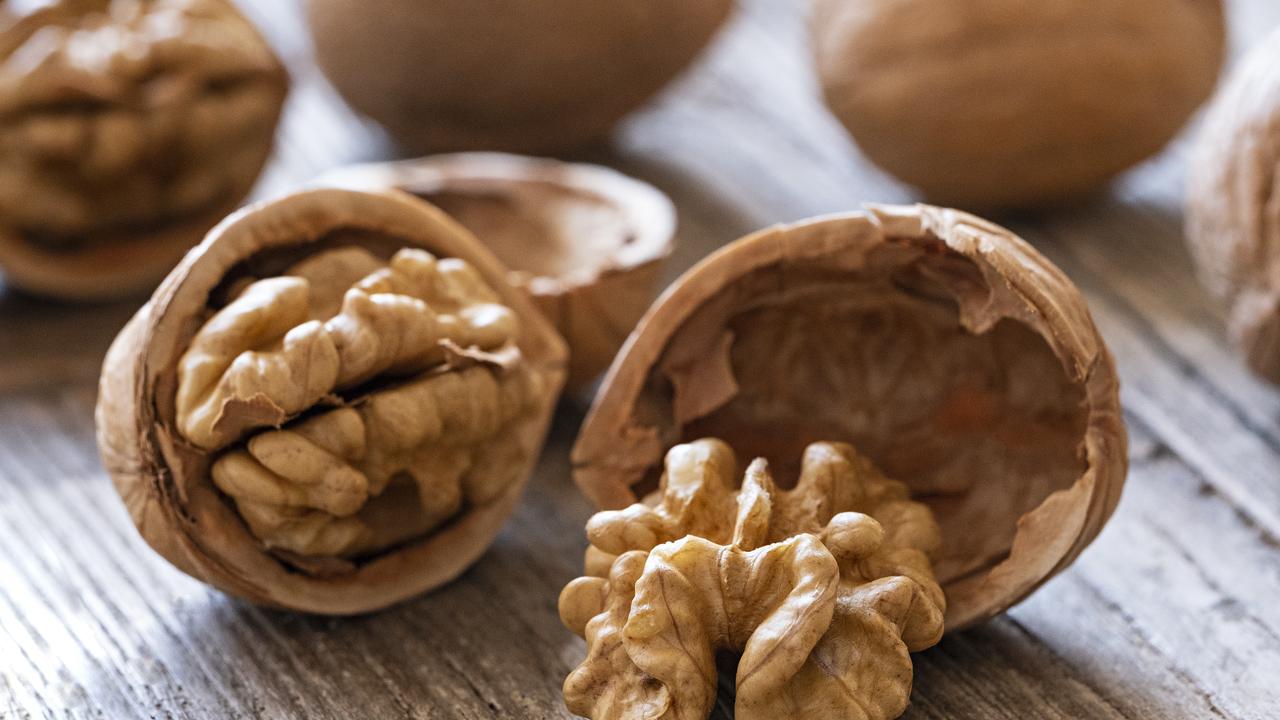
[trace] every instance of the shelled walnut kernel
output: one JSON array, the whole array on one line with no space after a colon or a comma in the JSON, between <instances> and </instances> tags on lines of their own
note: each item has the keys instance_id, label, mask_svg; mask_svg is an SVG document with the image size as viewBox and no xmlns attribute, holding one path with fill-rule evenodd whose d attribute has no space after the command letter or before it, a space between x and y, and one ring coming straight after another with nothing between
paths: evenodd
<instances>
[{"instance_id":1,"label":"shelled walnut kernel","mask_svg":"<svg viewBox=\"0 0 1280 720\"><path fill-rule=\"evenodd\" d=\"M597 514L588 524L587 576L573 581L561 594L560 613L567 626L588 640L588 657L564 682L568 709L591 718L706 718L716 700L718 651L737 653L735 716L741 719L855 717L871 720L896 717L906 708L913 678L909 653L933 646L942 636L945 598L933 575L929 556L939 543L939 531L928 508L909 499L905 485L885 478L847 444L815 443L806 448L796 488L779 490L764 459L752 462L739 489L733 451L720 440L702 440L672 448L658 491L645 503Z\"/></svg>"}]
</instances>

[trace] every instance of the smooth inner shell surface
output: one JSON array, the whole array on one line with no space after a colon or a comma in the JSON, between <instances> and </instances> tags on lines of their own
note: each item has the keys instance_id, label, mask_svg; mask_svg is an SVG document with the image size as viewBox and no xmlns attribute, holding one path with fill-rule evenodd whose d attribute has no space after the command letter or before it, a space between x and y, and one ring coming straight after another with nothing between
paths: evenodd
<instances>
[{"instance_id":1,"label":"smooth inner shell surface","mask_svg":"<svg viewBox=\"0 0 1280 720\"><path fill-rule=\"evenodd\" d=\"M936 571L949 597L948 626L957 627L987 618L1014 603L1074 558L1095 535L1117 502L1125 468L1125 434L1118 411L1114 368L1077 291L1058 270L1009 232L962 213L923 207L883 209L763 231L724 249L692 270L650 311L612 368L574 451L577 481L600 506L617 508L654 489L666 447L709 435L727 440L744 461L764 455L786 483L808 443L824 440L850 442L932 507L944 533Z\"/></svg>"},{"instance_id":2,"label":"smooth inner shell surface","mask_svg":"<svg viewBox=\"0 0 1280 720\"><path fill-rule=\"evenodd\" d=\"M500 264L461 228L430 206L401 197L322 189L248 207L222 222L175 270L119 336L108 355L101 385L97 417L102 458L141 533L155 549L183 570L226 591L257 602L315 612L342 614L370 611L399 601L451 580L483 553L515 504L542 439L563 378L564 346L524 295L507 285ZM210 454L184 441L176 427L177 362L213 306L249 277L268 277L322 249L355 245L386 259L402 247L421 247L440 257L457 257L468 261L521 320L520 350L544 381L534 415L514 429L533 450L518 482L489 504L468 509L445 526L411 542L357 562L312 562L270 554L248 531L234 508L209 480Z\"/></svg>"}]
</instances>

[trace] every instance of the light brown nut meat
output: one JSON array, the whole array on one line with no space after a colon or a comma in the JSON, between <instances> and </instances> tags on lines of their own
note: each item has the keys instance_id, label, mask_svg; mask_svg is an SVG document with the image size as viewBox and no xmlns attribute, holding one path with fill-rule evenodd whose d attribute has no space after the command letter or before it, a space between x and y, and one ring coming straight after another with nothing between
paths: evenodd
<instances>
[{"instance_id":1,"label":"light brown nut meat","mask_svg":"<svg viewBox=\"0 0 1280 720\"><path fill-rule=\"evenodd\" d=\"M1098 533L1118 503L1128 461L1115 366L1080 293L1060 270L1010 231L960 211L920 206L880 207L765 229L724 247L675 281L640 323L611 369L579 434L572 456L575 480L601 509L623 509L655 489L665 451L700 437L720 437L741 457L766 457L783 477L798 477L796 462L810 442L831 438L847 441L932 508L943 535L934 570L948 596L948 627L959 628L989 618L1022 599L1072 562Z\"/></svg>"},{"instance_id":2,"label":"light brown nut meat","mask_svg":"<svg viewBox=\"0 0 1280 720\"><path fill-rule=\"evenodd\" d=\"M1186 206L1188 243L1204 284L1229 306L1229 334L1254 373L1280 384L1280 30L1269 35L1236 69L1207 113L1195 147L1189 175Z\"/></svg>"},{"instance_id":3,"label":"light brown nut meat","mask_svg":"<svg viewBox=\"0 0 1280 720\"><path fill-rule=\"evenodd\" d=\"M852 717L870 720L897 717L906 707L912 686L909 652L925 649L940 639L945 600L933 576L926 549L937 543L937 529L926 507L907 499L903 485L883 478L847 445L822 443L809 446L798 487L779 492L763 459L753 462L740 489L733 488L733 453L720 441L705 440L672 448L656 506L636 506L622 513L599 513L590 526L593 548L602 540L616 550L633 543L612 564L607 577L584 577L568 585L560 600L562 620L588 640L588 658L565 682L566 703L573 712L599 720L633 718L704 719L716 699L718 651L740 654L736 675L736 716L744 719ZM899 533L865 513L886 508L905 521ZM643 528L634 534L625 530L632 523Z\"/></svg>"},{"instance_id":4,"label":"light brown nut meat","mask_svg":"<svg viewBox=\"0 0 1280 720\"><path fill-rule=\"evenodd\" d=\"M464 230L427 204L406 197L331 190L302 193L246 209L218 227L176 270L114 343L104 367L97 418L102 456L144 537L173 563L200 579L257 602L325 613L366 613L451 580L483 552L518 499L543 437L564 373L564 344L523 294L506 283L504 269Z\"/></svg>"},{"instance_id":5,"label":"light brown nut meat","mask_svg":"<svg viewBox=\"0 0 1280 720\"><path fill-rule=\"evenodd\" d=\"M494 302L495 297L468 265L451 260L438 261L424 250L400 250L386 266L375 270L345 291L339 312L323 321L307 319L317 315L310 297L310 282L288 270L285 276L256 281L198 330L179 366L178 412L180 429L188 440L208 450L220 449L255 427L279 424L334 392L353 387L380 374L402 375L443 361L445 344L485 351L496 350L513 339L517 327L509 309ZM314 274L328 256L346 261L354 248L338 248L307 259Z\"/></svg>"},{"instance_id":6,"label":"light brown nut meat","mask_svg":"<svg viewBox=\"0 0 1280 720\"><path fill-rule=\"evenodd\" d=\"M58 0L0 8L0 235L0 261L10 281L33 291L74 298L96 298L135 292L153 285L216 221L236 206L250 189L268 155L287 84L284 70L263 39L228 0Z\"/></svg>"},{"instance_id":7,"label":"light brown nut meat","mask_svg":"<svg viewBox=\"0 0 1280 720\"><path fill-rule=\"evenodd\" d=\"M1113 177L1162 149L1213 91L1224 56L1226 35L1222 0L1126 0L1117 3L1092 0L970 0L940 3L935 0L816 0L810 20L817 71L827 105L870 160L936 202L973 210L1059 203L1096 190Z\"/></svg>"}]
</instances>

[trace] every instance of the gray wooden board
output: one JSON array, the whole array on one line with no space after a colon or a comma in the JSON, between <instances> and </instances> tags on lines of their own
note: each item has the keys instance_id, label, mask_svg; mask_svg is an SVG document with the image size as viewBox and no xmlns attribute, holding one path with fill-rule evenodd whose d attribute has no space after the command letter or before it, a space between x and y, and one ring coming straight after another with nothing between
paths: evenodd
<instances>
[{"instance_id":1,"label":"gray wooden board","mask_svg":"<svg viewBox=\"0 0 1280 720\"><path fill-rule=\"evenodd\" d=\"M559 683L583 655L583 643L561 627L554 608L559 589L579 571L588 507L569 480L567 454L583 412L581 401L564 402L524 502L491 551L456 584L374 616L335 620L264 610L225 597L171 568L139 540L96 460L91 416L100 356L137 303L89 307L43 302L0 289L0 717L274 717L563 718ZM1132 438L1130 479L1117 516L1079 562L1007 615L916 656L917 679L908 718L1280 718L1280 391L1248 376L1222 339L1222 311L1198 288L1180 238L1183 140L1160 157L1125 177L1110 193L1071 208L1030 216L1001 217L1063 267L1083 289L1120 366ZM712 249L762 225L912 196L867 164L821 106L808 62L800 4L789 0L747 0L728 30L689 74L620 130L612 146L584 150L576 157L603 162L654 182L674 196L681 217L680 243L668 279ZM378 130L349 112L310 63L305 27L295 3L245 3L291 66L295 84L274 159L257 195L279 195L338 163L392 156L394 148ZM1237 54L1280 22L1280 2L1241 0L1231 6ZM723 697L717 716L730 717L731 698Z\"/></svg>"}]
</instances>

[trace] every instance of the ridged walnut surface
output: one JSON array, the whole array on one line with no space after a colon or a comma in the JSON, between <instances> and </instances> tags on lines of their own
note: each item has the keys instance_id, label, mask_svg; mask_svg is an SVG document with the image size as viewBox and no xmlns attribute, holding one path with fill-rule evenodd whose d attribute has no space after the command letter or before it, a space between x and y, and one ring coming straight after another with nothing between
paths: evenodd
<instances>
[{"instance_id":1,"label":"ridged walnut surface","mask_svg":"<svg viewBox=\"0 0 1280 720\"><path fill-rule=\"evenodd\" d=\"M1222 0L964 0L816 0L811 27L819 77L828 106L872 162L921 191L931 201L972 209L1057 203L1093 191L1117 174L1160 150L1213 91L1224 56L1225 34Z\"/></svg>"},{"instance_id":2,"label":"ridged walnut surface","mask_svg":"<svg viewBox=\"0 0 1280 720\"><path fill-rule=\"evenodd\" d=\"M439 585L460 573L484 551L515 504L540 447L563 376L564 344L523 294L506 284L503 268L467 232L431 206L408 197L332 190L302 193L245 209L220 225L181 263L115 341L104 366L97 417L102 457L144 538L166 558L195 577L257 602L317 612L344 614L376 609Z\"/></svg>"},{"instance_id":3,"label":"ridged walnut surface","mask_svg":"<svg viewBox=\"0 0 1280 720\"><path fill-rule=\"evenodd\" d=\"M325 74L351 105L382 123L408 149L420 153L455 150L557 151L601 140L627 114L644 104L692 61L722 25L733 7L732 0L548 0L502 4L500 13L491 5L470 0L308 0L309 21L318 61Z\"/></svg>"},{"instance_id":4,"label":"ridged walnut surface","mask_svg":"<svg viewBox=\"0 0 1280 720\"><path fill-rule=\"evenodd\" d=\"M253 184L269 152L287 84L283 68L251 24L227 0L59 0L22 12L9 3L0 7L0 261L11 283L41 293L72 298L117 296L151 288L206 231L240 202Z\"/></svg>"},{"instance_id":5,"label":"ridged walnut surface","mask_svg":"<svg viewBox=\"0 0 1280 720\"><path fill-rule=\"evenodd\" d=\"M955 210L915 206L885 207L767 229L717 251L678 280L649 311L607 375L572 453L577 484L602 508L626 507L655 487L663 454L676 444L703 437L721 437L743 457L767 457L777 471L790 475L806 444L832 438L850 442L932 509L944 536L934 569L948 596L948 627L964 627L1002 612L1072 562L1099 531L1117 505L1127 465L1125 431L1120 413L1114 364L1078 291L1062 273L1026 243L1000 227Z\"/></svg>"},{"instance_id":6,"label":"ridged walnut surface","mask_svg":"<svg viewBox=\"0 0 1280 720\"><path fill-rule=\"evenodd\" d=\"M1273 32L1239 65L1208 112L1193 155L1187 194L1187 228L1189 244L1205 284L1229 305L1229 332L1253 371L1274 382L1280 383L1280 32Z\"/></svg>"},{"instance_id":7,"label":"ridged walnut surface","mask_svg":"<svg viewBox=\"0 0 1280 720\"><path fill-rule=\"evenodd\" d=\"M456 153L405 161L354 166L327 173L317 183L360 189L400 189L435 204L473 232L511 269L510 282L525 290L566 339L571 351L567 388L576 392L593 381L606 369L653 298L660 267L674 247L675 211L669 199L654 187L604 167L498 153Z\"/></svg>"},{"instance_id":8,"label":"ridged walnut surface","mask_svg":"<svg viewBox=\"0 0 1280 720\"><path fill-rule=\"evenodd\" d=\"M743 720L850 718L877 720L898 717L907 706L913 681L909 652L930 648L942 636L945 601L928 559L939 543L939 530L926 506L909 499L906 485L885 478L847 444L817 443L806 448L796 488L779 490L764 459L753 461L739 487L733 449L718 440L703 440L675 447L667 454L665 474L652 503L597 514L588 524L587 576L572 582L562 593L559 610L566 625L588 640L588 657L564 682L568 709L596 720L704 720L717 696L717 652L737 654L735 716Z\"/></svg>"}]
</instances>

